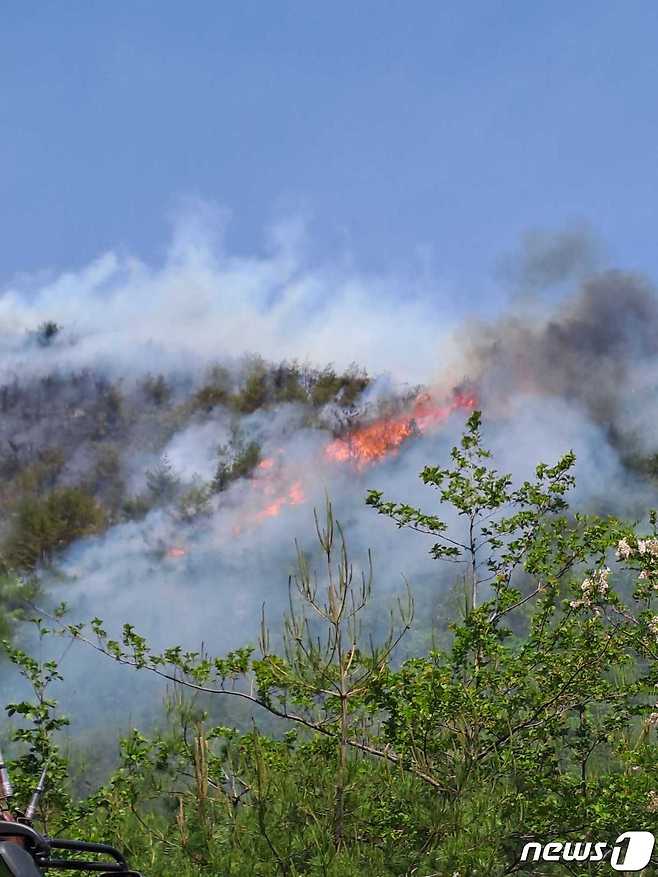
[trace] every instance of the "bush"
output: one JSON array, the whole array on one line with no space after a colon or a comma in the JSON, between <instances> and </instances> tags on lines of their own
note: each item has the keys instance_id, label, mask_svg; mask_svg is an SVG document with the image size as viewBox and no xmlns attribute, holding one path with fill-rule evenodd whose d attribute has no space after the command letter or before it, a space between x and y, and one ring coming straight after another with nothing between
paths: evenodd
<instances>
[{"instance_id":1,"label":"bush","mask_svg":"<svg viewBox=\"0 0 658 877\"><path fill-rule=\"evenodd\" d=\"M216 365L208 370L206 382L193 396L191 407L193 411L202 410L208 413L215 407L219 405L230 405L232 397L233 382L229 371L222 366Z\"/></svg>"},{"instance_id":2,"label":"bush","mask_svg":"<svg viewBox=\"0 0 658 877\"><path fill-rule=\"evenodd\" d=\"M24 570L33 570L38 564L51 562L56 552L63 549L79 538L102 531L106 522L105 513L93 497L81 487L59 488L44 497L28 497L20 501L5 548L6 561L13 567Z\"/></svg>"},{"instance_id":3,"label":"bush","mask_svg":"<svg viewBox=\"0 0 658 877\"><path fill-rule=\"evenodd\" d=\"M259 356L249 361L245 380L242 390L236 395L234 404L238 411L245 414L252 413L266 404L268 400L268 377L267 370L263 361Z\"/></svg>"},{"instance_id":4,"label":"bush","mask_svg":"<svg viewBox=\"0 0 658 877\"><path fill-rule=\"evenodd\" d=\"M213 875L316 875L324 877L399 877L404 874L498 877L529 870L519 859L525 843L612 841L625 830L653 830L658 809L657 664L658 515L651 513L649 534L613 518L569 514L566 496L574 484L572 452L552 466L539 464L532 479L514 486L510 475L496 471L481 441L479 412L473 413L447 467L426 466L420 476L435 498L430 513L370 491L367 504L397 525L427 535L430 555L445 564L461 564L464 606L451 625L452 641L401 661L394 651L412 624L411 607L401 603L399 618L378 641L362 627L371 598L371 558L354 567L329 503L324 521L314 518L319 546L313 556L298 547L288 613L276 648L263 620L258 651L248 646L218 657L176 646L155 652L131 624L124 625L121 642L109 638L100 619L66 628L115 660L150 671L208 697L245 702L282 722L281 733L206 726L204 715L187 710L177 731L150 739L135 731L123 744L122 765L103 793L120 819L113 829L131 843L152 874ZM610 864L570 860L567 871L580 877L607 872ZM169 837L167 862L155 851L160 838Z\"/></svg>"},{"instance_id":5,"label":"bush","mask_svg":"<svg viewBox=\"0 0 658 877\"><path fill-rule=\"evenodd\" d=\"M315 376L311 392L311 401L316 407L321 407L333 401L337 401L344 406L352 406L358 397L368 385L369 381L365 371L359 370L355 365L341 374L337 374L331 367L327 367Z\"/></svg>"},{"instance_id":6,"label":"bush","mask_svg":"<svg viewBox=\"0 0 658 877\"><path fill-rule=\"evenodd\" d=\"M9 571L0 572L0 605L3 609L0 613L0 640L8 639L12 636L16 626L19 622L23 621L29 616L30 612L28 604L38 595L38 585L35 579L24 580Z\"/></svg>"},{"instance_id":7,"label":"bush","mask_svg":"<svg viewBox=\"0 0 658 877\"><path fill-rule=\"evenodd\" d=\"M234 481L243 477L248 477L259 464L261 457L260 447L258 443L252 440L247 442L238 428L234 428L230 441L227 445L221 446L218 450L218 463L215 476L212 483L213 492L220 492L226 489Z\"/></svg>"},{"instance_id":8,"label":"bush","mask_svg":"<svg viewBox=\"0 0 658 877\"><path fill-rule=\"evenodd\" d=\"M180 481L167 457L164 455L154 468L146 472L146 482L148 491L153 505L165 505L174 501L178 495L180 490Z\"/></svg>"}]
</instances>

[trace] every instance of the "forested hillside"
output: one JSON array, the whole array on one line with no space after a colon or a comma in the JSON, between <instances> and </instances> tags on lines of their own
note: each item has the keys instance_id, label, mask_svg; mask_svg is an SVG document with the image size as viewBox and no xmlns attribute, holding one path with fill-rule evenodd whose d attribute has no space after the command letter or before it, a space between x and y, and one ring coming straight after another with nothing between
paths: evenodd
<instances>
[{"instance_id":1,"label":"forested hillside","mask_svg":"<svg viewBox=\"0 0 658 877\"><path fill-rule=\"evenodd\" d=\"M8 646L8 656L34 688L34 697L8 707L23 719L11 767L19 796L25 796L45 762L51 775L41 814L49 830L116 842L146 874L504 875L517 872L591 874L605 871L617 836L624 830L652 830L658 810L658 748L656 741L658 534L653 512L646 532L616 518L571 513L567 500L574 485L572 453L537 467L533 478L519 484L499 471L482 441L480 412L475 411L448 460L423 468L420 480L439 495L447 517L371 490L366 504L393 526L430 535L436 564L456 564L463 600L446 640L399 663L395 651L417 624L412 593L402 594L388 628L375 639L359 623L378 591L369 559L352 557L330 503L316 513L317 571L312 558L299 548L281 649L272 650L269 626L263 625L257 649L248 645L223 656L171 646L159 653L140 635L138 620L125 626L120 642L109 637L100 618L72 625L58 612L40 628L40 639L63 636L139 672L177 681L168 698L168 723L149 735L136 730L122 740L120 765L97 791L72 798L69 767L56 738L63 721L48 694L59 669ZM254 723L242 730L213 722L216 700L246 705ZM548 840L564 843L564 862L535 861ZM593 855L595 840L606 855Z\"/></svg>"},{"instance_id":2,"label":"forested hillside","mask_svg":"<svg viewBox=\"0 0 658 877\"><path fill-rule=\"evenodd\" d=\"M652 829L658 811L656 665L658 553L651 369L658 312L653 290L633 277L613 272L589 280L557 315L463 328L459 358L428 386L410 386L383 375L249 356L158 371L85 363L75 334L48 320L14 342L0 388L0 424L3 681L9 693L2 735L20 801L45 765L50 775L41 815L49 831L115 842L148 875L328 875L332 877L604 873L620 833ZM543 843L563 844L561 861L538 861Z\"/></svg>"},{"instance_id":3,"label":"forested hillside","mask_svg":"<svg viewBox=\"0 0 658 877\"><path fill-rule=\"evenodd\" d=\"M258 357L250 357L233 370L215 364L198 379L148 374L137 380L111 380L97 370L53 371L40 377L16 375L0 387L0 555L4 569L4 628L7 633L13 615L21 612L11 571L23 575L32 594L37 583L32 574L56 565L58 555L79 538L102 533L118 523L143 520L154 508L167 508L173 517L190 524L208 512L209 504L236 479L248 478L264 459L258 441L242 428L243 419L257 412L294 406L296 428L301 424L341 436L357 418L378 416L382 412L359 402L370 380L358 367L339 374L330 366L320 369L296 363L268 364ZM175 436L195 427L213 426L215 422L214 460L205 480L196 475L186 480L174 468L164 452ZM50 321L35 331L33 342L46 347L54 342L61 328ZM387 401L388 411L403 410L408 397Z\"/></svg>"}]
</instances>

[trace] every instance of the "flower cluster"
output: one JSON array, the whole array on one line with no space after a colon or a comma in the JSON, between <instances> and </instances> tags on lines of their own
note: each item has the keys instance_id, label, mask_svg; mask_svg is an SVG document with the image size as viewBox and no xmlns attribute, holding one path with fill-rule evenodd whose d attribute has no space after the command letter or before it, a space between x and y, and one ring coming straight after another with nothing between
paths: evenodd
<instances>
[{"instance_id":1,"label":"flower cluster","mask_svg":"<svg viewBox=\"0 0 658 877\"><path fill-rule=\"evenodd\" d=\"M648 540L638 540L637 547L638 553L641 555L649 554L653 557L658 557L658 539L650 539Z\"/></svg>"},{"instance_id":2,"label":"flower cluster","mask_svg":"<svg viewBox=\"0 0 658 877\"><path fill-rule=\"evenodd\" d=\"M606 597L609 590L608 578L611 570L607 567L596 571L589 577L585 578L581 585L581 599L569 601L571 608L591 607L597 599L599 600Z\"/></svg>"},{"instance_id":3,"label":"flower cluster","mask_svg":"<svg viewBox=\"0 0 658 877\"><path fill-rule=\"evenodd\" d=\"M658 792L652 789L647 796L647 810L651 813L658 813Z\"/></svg>"},{"instance_id":4,"label":"flower cluster","mask_svg":"<svg viewBox=\"0 0 658 877\"><path fill-rule=\"evenodd\" d=\"M616 555L618 559L622 559L627 560L632 556L633 550L629 543L628 543L627 539L623 538L618 542Z\"/></svg>"},{"instance_id":5,"label":"flower cluster","mask_svg":"<svg viewBox=\"0 0 658 877\"><path fill-rule=\"evenodd\" d=\"M632 560L646 565L650 565L654 562L658 561L658 538L638 539L635 547L630 543L627 538L623 538L617 544L616 555L618 559L627 561ZM645 567L640 572L638 577L640 582L653 582L653 589L658 591L658 569L649 569Z\"/></svg>"},{"instance_id":6,"label":"flower cluster","mask_svg":"<svg viewBox=\"0 0 658 877\"><path fill-rule=\"evenodd\" d=\"M616 554L618 559L628 560L636 554L642 557L649 556L649 557L658 558L658 539L653 539L637 540L637 544L635 548L630 544L625 537L618 542Z\"/></svg>"}]
</instances>

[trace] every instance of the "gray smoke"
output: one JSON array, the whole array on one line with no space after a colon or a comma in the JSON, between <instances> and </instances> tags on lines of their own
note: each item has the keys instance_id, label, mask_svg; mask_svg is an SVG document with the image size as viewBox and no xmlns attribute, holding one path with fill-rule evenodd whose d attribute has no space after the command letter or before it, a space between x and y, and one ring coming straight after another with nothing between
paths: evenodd
<instances>
[{"instance_id":1,"label":"gray smoke","mask_svg":"<svg viewBox=\"0 0 658 877\"><path fill-rule=\"evenodd\" d=\"M524 234L518 251L501 258L497 273L503 284L523 296L530 296L569 281L579 280L592 273L601 262L603 250L602 246L588 226L581 223L557 232L539 229L529 231Z\"/></svg>"},{"instance_id":2,"label":"gray smoke","mask_svg":"<svg viewBox=\"0 0 658 877\"><path fill-rule=\"evenodd\" d=\"M106 380L126 375L126 404L139 406L129 387L147 371L176 375L174 402L181 400L210 363L221 360L237 373L242 354L257 351L272 360L308 356L315 364L358 362L381 376L369 388L361 406L369 412L397 395L408 381L431 384L439 401L465 380L476 392L484 413L485 439L496 453L499 468L527 478L539 460L552 463L570 448L576 452L578 486L574 499L579 507L641 515L654 498L653 486L628 469L628 449L656 452L655 360L658 349L658 303L652 286L640 276L609 270L578 280L596 262L595 246L581 231L526 239L523 257L507 269L515 291L571 282L576 288L552 304L542 301L522 311L514 297L508 311L490 322L470 320L455 330L457 315L446 295L431 289L408 300L400 296L397 279L368 277L343 267L308 265L300 238L283 232L266 258L231 257L188 224L160 269L109 254L89 268L55 279L25 295L17 288L0 296L5 373L38 380L54 370L65 376L85 367ZM189 524L165 508L152 510L144 520L114 525L104 535L75 543L60 559L60 575L47 582L53 602L68 601L75 620L100 616L115 636L128 621L160 647L178 643L217 654L255 640L262 603L275 629L287 604L288 577L294 566L294 537L310 552L314 546L313 510L330 494L358 569L370 546L374 552L376 609L382 616L406 575L416 593L422 626L445 618L457 577L428 557L431 539L398 529L363 504L368 487L435 512L436 495L416 477L425 464L446 464L451 445L458 440L467 412L456 412L443 424L405 443L397 454L360 471L330 462L324 452L337 422L331 407L311 426L302 407L285 404L240 419L245 438L257 441L273 466L213 497L207 514ZM146 470L164 453L184 484L205 483L213 476L217 450L230 436L234 418L221 408L199 413L164 436L134 434L121 459L122 476L133 493L144 488ZM61 666L67 681L62 696L82 726L110 713L140 713L159 693L142 675L126 673L78 645L68 651ZM75 413L87 404L83 383L61 402L61 432L72 445L85 416ZM52 317L68 327L50 348L34 346L26 333ZM36 408L21 426L20 442L40 445L48 428ZM71 480L90 465L83 447L67 460Z\"/></svg>"},{"instance_id":3,"label":"gray smoke","mask_svg":"<svg viewBox=\"0 0 658 877\"><path fill-rule=\"evenodd\" d=\"M554 309L533 315L509 313L490 323L474 322L466 324L458 334L454 346L459 352L452 369L457 373L464 370L479 389L484 408L493 411L505 411L518 393L542 399L547 406L553 400L561 400L580 410L604 430L612 441L636 442L647 452L657 449L655 418L656 354L658 350L658 300L653 286L643 277L618 270L609 270L587 278L572 296L560 302Z\"/></svg>"}]
</instances>

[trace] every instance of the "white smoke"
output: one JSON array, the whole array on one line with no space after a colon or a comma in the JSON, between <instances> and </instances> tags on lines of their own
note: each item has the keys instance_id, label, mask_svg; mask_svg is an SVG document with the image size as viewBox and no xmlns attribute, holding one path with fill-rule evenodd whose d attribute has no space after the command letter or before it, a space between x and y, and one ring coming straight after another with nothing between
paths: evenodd
<instances>
[{"instance_id":1,"label":"white smoke","mask_svg":"<svg viewBox=\"0 0 658 877\"><path fill-rule=\"evenodd\" d=\"M2 368L5 375L13 370L49 371L56 367L98 367L117 375L148 371L178 371L255 352L272 361L295 358L344 368L354 361L375 373L390 372L409 381L424 380L436 360L441 340L456 322L457 313L448 290L432 289L419 290L415 276L391 278L366 274L344 264L315 264L306 256L303 235L291 233L289 223L273 229L271 250L262 256L237 256L226 253L207 216L195 213L180 218L164 265L152 267L135 258L108 252L86 267L33 287L25 281L0 293L0 335L5 353ZM25 348L25 339L47 318L65 329L49 349Z\"/></svg>"},{"instance_id":2,"label":"white smoke","mask_svg":"<svg viewBox=\"0 0 658 877\"><path fill-rule=\"evenodd\" d=\"M446 289L417 289L415 280L366 275L345 259L338 265L312 264L298 228L279 227L265 256L234 256L224 250L220 229L197 213L181 221L164 264L157 267L111 252L87 267L24 290L18 286L0 295L0 324L4 373L35 374L88 367L119 376L158 372L199 372L214 362L234 362L250 351L276 362L293 358L343 367L355 362L381 377L368 388L366 402L375 406L406 382L435 384L439 396L467 376L474 379L484 413L485 438L495 452L498 469L526 479L540 460L553 463L570 448L578 454L576 500L582 507L642 514L654 490L628 474L603 413L609 409L637 428L649 418L646 409L625 411L618 375L639 375L646 360L636 355L630 329L622 345L609 352L610 327L597 324L597 306L608 321L616 312L616 291L634 301L637 326L654 319L653 292L621 274L591 283L566 308L540 318L510 316L454 333L461 314ZM208 515L189 526L162 509L151 512L144 521L116 525L102 536L77 542L61 557L62 580L49 582L53 600L70 602L75 619L102 617L114 635L128 621L160 647L178 643L194 649L202 642L213 655L255 640L263 602L275 628L287 602L288 577L294 566L294 537L309 551L314 545L313 511L330 494L356 564L364 564L369 546L374 552L376 605L382 609L407 576L426 614L418 620L425 628L446 614L447 593L459 576L429 558L430 539L399 529L364 505L367 488L382 489L387 497L438 512L435 493L424 487L417 476L425 464L448 465L450 446L457 441L467 413L457 412L441 428L408 442L399 453L361 472L330 464L322 452L332 437L328 428L307 424L304 410L289 404L241 418L241 428L273 461L273 471L238 481L212 501ZM105 660L77 647L65 658L66 697L73 712L87 719L96 704L117 711L140 700L144 677L116 676ZM163 452L183 481L213 478L217 448L231 437L232 417L218 409L187 423L169 439ZM536 240L532 254L532 283L570 276L580 264L577 245L570 237L542 260ZM162 451L122 461L132 491L143 489L145 471ZM28 334L49 318L65 328L47 348L31 343ZM172 557L165 552L174 545L187 553ZM277 515L263 513L274 502Z\"/></svg>"}]
</instances>

